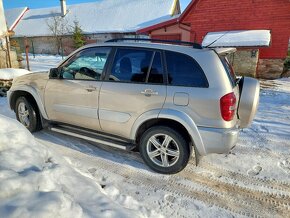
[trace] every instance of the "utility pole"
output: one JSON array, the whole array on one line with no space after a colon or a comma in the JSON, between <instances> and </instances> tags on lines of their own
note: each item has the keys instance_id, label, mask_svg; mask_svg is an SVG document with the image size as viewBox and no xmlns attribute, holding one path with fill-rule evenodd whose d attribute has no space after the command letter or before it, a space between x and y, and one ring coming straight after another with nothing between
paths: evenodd
<instances>
[{"instance_id":1,"label":"utility pole","mask_svg":"<svg viewBox=\"0 0 290 218\"><path fill-rule=\"evenodd\" d=\"M26 37L24 37L25 48L26 58L27 68L30 72L29 59L28 55L29 49L29 45Z\"/></svg>"}]
</instances>

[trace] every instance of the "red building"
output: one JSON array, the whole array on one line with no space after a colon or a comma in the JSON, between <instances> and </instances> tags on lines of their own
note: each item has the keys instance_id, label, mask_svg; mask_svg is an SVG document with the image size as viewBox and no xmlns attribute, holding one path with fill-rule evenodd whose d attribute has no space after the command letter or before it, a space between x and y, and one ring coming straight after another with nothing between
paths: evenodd
<instances>
[{"instance_id":1,"label":"red building","mask_svg":"<svg viewBox=\"0 0 290 218\"><path fill-rule=\"evenodd\" d=\"M201 43L203 39L208 32L230 31L237 30L271 30L272 42L269 48L259 48L256 77L271 78L280 77L282 73L284 61L287 55L290 33L290 0L241 0L237 1L227 0L193 0L186 9L180 16L165 22L139 30L139 33L148 34L153 38L176 39L188 40Z\"/></svg>"}]
</instances>

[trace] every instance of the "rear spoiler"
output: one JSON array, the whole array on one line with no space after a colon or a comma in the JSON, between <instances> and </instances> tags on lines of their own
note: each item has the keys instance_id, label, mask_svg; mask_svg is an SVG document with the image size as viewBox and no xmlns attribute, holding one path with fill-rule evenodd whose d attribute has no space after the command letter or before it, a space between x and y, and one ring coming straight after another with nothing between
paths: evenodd
<instances>
[{"instance_id":1,"label":"rear spoiler","mask_svg":"<svg viewBox=\"0 0 290 218\"><path fill-rule=\"evenodd\" d=\"M218 54L222 56L226 56L230 54L234 53L238 50L235 48L214 48L213 50Z\"/></svg>"}]
</instances>

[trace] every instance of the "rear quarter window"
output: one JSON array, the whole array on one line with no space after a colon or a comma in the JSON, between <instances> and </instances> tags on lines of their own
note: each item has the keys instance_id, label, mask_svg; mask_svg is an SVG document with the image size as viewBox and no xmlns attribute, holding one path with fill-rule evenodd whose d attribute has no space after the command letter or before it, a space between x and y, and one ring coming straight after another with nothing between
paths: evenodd
<instances>
[{"instance_id":1,"label":"rear quarter window","mask_svg":"<svg viewBox=\"0 0 290 218\"><path fill-rule=\"evenodd\" d=\"M232 66L229 62L227 58L225 57L220 57L220 58L225 69L232 85L234 87L235 87L237 78L236 77L234 70Z\"/></svg>"},{"instance_id":2,"label":"rear quarter window","mask_svg":"<svg viewBox=\"0 0 290 218\"><path fill-rule=\"evenodd\" d=\"M202 69L196 61L191 57L187 55L175 52L172 52L168 51L166 52L165 52L167 68L168 76L168 81L169 85L178 86L196 87L207 88L209 85L206 77Z\"/></svg>"}]
</instances>

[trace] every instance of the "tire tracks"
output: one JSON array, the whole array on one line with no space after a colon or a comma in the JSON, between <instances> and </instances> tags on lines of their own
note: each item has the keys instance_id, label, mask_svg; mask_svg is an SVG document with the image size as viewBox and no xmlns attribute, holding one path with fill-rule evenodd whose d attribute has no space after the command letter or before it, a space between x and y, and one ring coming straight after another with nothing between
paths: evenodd
<instances>
[{"instance_id":1,"label":"tire tracks","mask_svg":"<svg viewBox=\"0 0 290 218\"><path fill-rule=\"evenodd\" d=\"M156 189L162 190L168 193L171 193L176 196L201 201L208 205L213 205L235 214L253 217L274 217L287 217L290 213L289 197L250 189L227 183L217 178L212 178L207 175L209 174L202 174L190 169L186 169L177 175L167 176L157 174L130 166L105 159L100 157L96 157L89 155L61 146L57 146L58 152L65 156L71 157L80 161L81 162L85 160L87 162L91 165L120 176L126 179L126 182L139 186L145 187L149 190ZM239 174L236 175L241 178L248 180ZM262 182L258 180L259 185Z\"/></svg>"}]
</instances>

